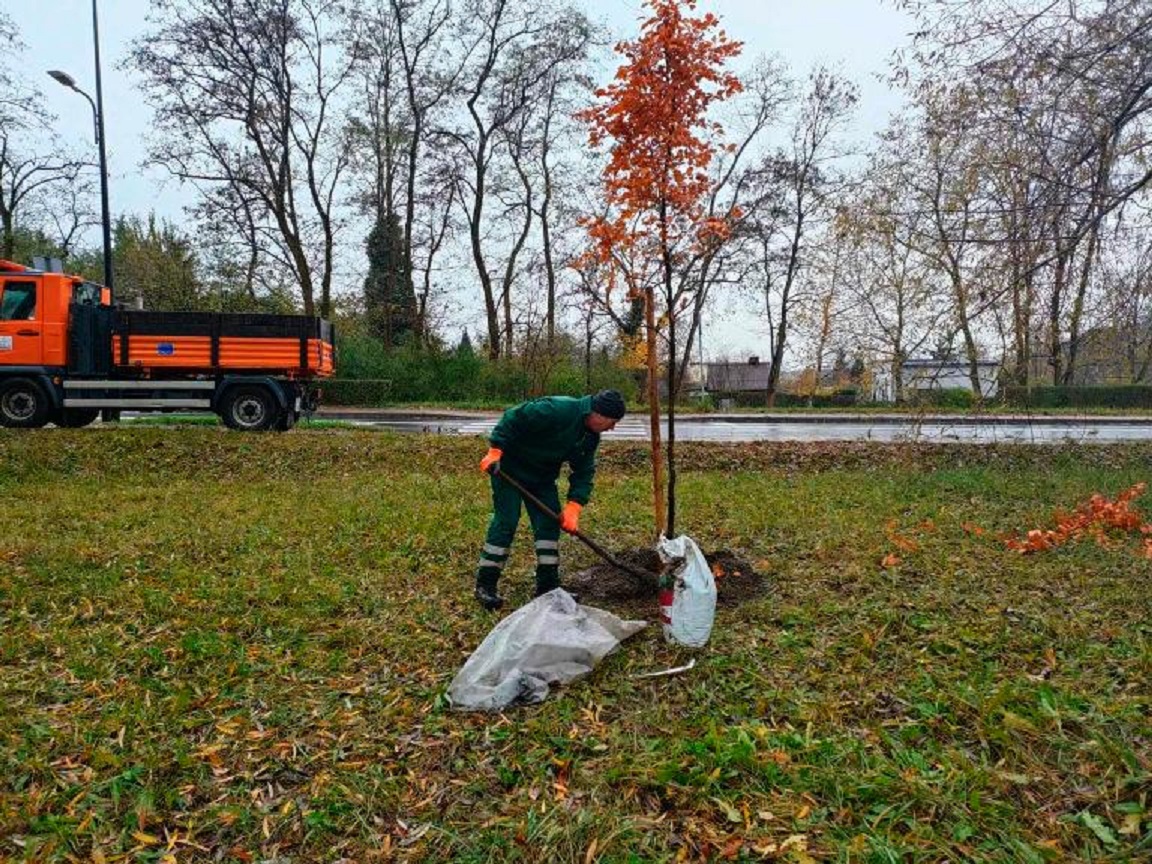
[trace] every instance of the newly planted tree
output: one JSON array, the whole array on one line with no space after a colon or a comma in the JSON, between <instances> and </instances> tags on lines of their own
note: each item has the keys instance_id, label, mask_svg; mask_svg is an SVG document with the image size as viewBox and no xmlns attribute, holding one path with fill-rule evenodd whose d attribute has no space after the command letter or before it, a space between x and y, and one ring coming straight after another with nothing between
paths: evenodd
<instances>
[{"instance_id":1,"label":"newly planted tree","mask_svg":"<svg viewBox=\"0 0 1152 864\"><path fill-rule=\"evenodd\" d=\"M706 205L715 182L708 169L721 145L721 127L707 118L710 106L741 91L740 81L723 66L740 52L742 45L727 38L714 15L693 16L696 0L647 0L652 15L642 23L640 38L616 47L628 61L618 69L614 82L596 92L600 102L580 115L590 126L590 141L595 148L610 142L609 160L602 175L607 211L586 221L591 239L590 255L604 265L609 292L621 286L629 299L643 302L655 523L659 534L675 532L675 393L669 392L668 483L665 502L658 380L661 335L665 335L669 358L676 358L676 321L687 304L677 304L677 271L682 260L722 241L736 212L709 215Z\"/></svg>"}]
</instances>

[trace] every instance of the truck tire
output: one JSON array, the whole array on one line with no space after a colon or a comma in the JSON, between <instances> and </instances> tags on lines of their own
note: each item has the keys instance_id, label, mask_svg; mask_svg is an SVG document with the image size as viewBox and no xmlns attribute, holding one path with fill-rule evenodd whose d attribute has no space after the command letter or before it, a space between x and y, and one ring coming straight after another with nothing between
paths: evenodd
<instances>
[{"instance_id":1,"label":"truck tire","mask_svg":"<svg viewBox=\"0 0 1152 864\"><path fill-rule=\"evenodd\" d=\"M98 408L62 408L55 422L61 428L82 428L92 423L100 413Z\"/></svg>"},{"instance_id":2,"label":"truck tire","mask_svg":"<svg viewBox=\"0 0 1152 864\"><path fill-rule=\"evenodd\" d=\"M226 392L220 410L220 415L225 425L232 429L240 431L263 431L273 428L277 421L279 410L275 396L264 386L236 386Z\"/></svg>"},{"instance_id":3,"label":"truck tire","mask_svg":"<svg viewBox=\"0 0 1152 864\"><path fill-rule=\"evenodd\" d=\"M30 379L14 378L0 384L0 425L10 428L40 428L48 422L50 411L49 399L42 387Z\"/></svg>"}]
</instances>

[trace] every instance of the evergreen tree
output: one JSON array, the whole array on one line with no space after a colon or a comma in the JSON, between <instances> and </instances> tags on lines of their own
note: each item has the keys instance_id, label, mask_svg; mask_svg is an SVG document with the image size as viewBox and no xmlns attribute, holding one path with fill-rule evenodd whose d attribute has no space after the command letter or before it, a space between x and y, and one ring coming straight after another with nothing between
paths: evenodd
<instances>
[{"instance_id":1,"label":"evergreen tree","mask_svg":"<svg viewBox=\"0 0 1152 864\"><path fill-rule=\"evenodd\" d=\"M475 356L475 353L470 336L466 328L462 334L461 338L455 350L457 357L466 357L470 358Z\"/></svg>"},{"instance_id":2,"label":"evergreen tree","mask_svg":"<svg viewBox=\"0 0 1152 864\"><path fill-rule=\"evenodd\" d=\"M364 286L366 313L370 331L387 346L392 347L407 341L414 335L417 307L415 294L410 273L405 271L402 228L398 214L381 212L367 238L368 272Z\"/></svg>"}]
</instances>

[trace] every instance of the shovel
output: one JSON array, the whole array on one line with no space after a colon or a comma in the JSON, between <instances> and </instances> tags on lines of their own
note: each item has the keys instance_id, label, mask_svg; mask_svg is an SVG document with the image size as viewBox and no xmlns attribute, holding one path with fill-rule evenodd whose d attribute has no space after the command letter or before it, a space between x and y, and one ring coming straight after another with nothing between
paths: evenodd
<instances>
[{"instance_id":1,"label":"shovel","mask_svg":"<svg viewBox=\"0 0 1152 864\"><path fill-rule=\"evenodd\" d=\"M614 567L631 575L643 584L648 582L652 576L619 560L586 535L577 530L570 533L603 559ZM526 499L544 513L559 522L561 516L528 490L525 486L510 475L502 471L497 467L493 473L500 477L519 492Z\"/></svg>"}]
</instances>

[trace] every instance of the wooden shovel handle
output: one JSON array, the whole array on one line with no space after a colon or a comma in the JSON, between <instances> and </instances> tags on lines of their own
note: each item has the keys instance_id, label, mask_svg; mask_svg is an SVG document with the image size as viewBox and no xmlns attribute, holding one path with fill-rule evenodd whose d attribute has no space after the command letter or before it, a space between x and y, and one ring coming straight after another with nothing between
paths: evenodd
<instances>
[{"instance_id":1,"label":"wooden shovel handle","mask_svg":"<svg viewBox=\"0 0 1152 864\"><path fill-rule=\"evenodd\" d=\"M604 560L618 569L628 573L642 582L650 581L651 576L619 560L586 535L577 530L569 532ZM522 494L522 496L547 515L559 522L560 516L512 476L496 467L493 475L498 476Z\"/></svg>"}]
</instances>

